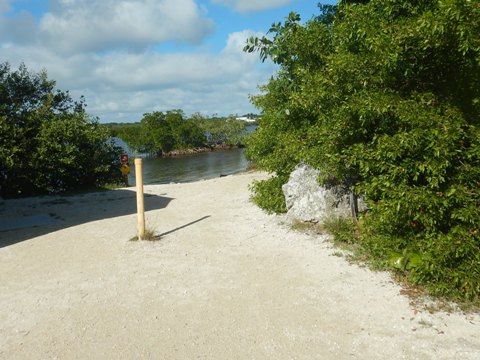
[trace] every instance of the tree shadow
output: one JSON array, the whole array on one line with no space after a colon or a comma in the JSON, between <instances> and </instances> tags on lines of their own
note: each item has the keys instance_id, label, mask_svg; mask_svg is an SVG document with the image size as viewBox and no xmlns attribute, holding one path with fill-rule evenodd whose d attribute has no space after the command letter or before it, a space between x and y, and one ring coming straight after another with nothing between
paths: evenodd
<instances>
[{"instance_id":1,"label":"tree shadow","mask_svg":"<svg viewBox=\"0 0 480 360\"><path fill-rule=\"evenodd\" d=\"M118 189L120 190L104 191L71 196L48 196L6 200L0 203L0 248L8 246L39 236L70 227L94 221L134 214L136 213L136 192L132 189ZM157 210L167 207L172 198L145 193L145 211Z\"/></svg>"}]
</instances>

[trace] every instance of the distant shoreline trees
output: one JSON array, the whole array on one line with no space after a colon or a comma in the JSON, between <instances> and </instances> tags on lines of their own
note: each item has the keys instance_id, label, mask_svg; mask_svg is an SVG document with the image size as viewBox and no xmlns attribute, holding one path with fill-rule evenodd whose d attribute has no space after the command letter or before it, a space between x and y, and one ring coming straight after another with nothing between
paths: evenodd
<instances>
[{"instance_id":1,"label":"distant shoreline trees","mask_svg":"<svg viewBox=\"0 0 480 360\"><path fill-rule=\"evenodd\" d=\"M180 152L196 148L210 148L218 146L240 146L244 144L247 134L247 126L252 124L237 120L233 117L207 117L195 112L191 117L186 117L182 110L177 109L164 112L157 111L145 114L139 123L109 124L104 124L111 136L121 138L132 150L142 153L147 153L161 157L173 152Z\"/></svg>"}]
</instances>

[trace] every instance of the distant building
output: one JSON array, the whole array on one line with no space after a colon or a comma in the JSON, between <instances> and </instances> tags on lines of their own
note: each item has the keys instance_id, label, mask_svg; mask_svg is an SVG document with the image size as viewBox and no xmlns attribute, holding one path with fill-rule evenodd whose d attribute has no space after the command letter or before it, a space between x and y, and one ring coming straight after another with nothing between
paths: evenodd
<instances>
[{"instance_id":1,"label":"distant building","mask_svg":"<svg viewBox=\"0 0 480 360\"><path fill-rule=\"evenodd\" d=\"M243 116L244 117L236 117L236 120L248 122L256 122L256 119L251 118Z\"/></svg>"}]
</instances>

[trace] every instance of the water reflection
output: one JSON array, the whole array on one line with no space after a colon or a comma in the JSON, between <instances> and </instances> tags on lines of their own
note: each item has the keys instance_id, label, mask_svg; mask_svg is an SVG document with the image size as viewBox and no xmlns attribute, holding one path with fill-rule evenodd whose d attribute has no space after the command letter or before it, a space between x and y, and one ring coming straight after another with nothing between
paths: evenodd
<instances>
[{"instance_id":1,"label":"water reflection","mask_svg":"<svg viewBox=\"0 0 480 360\"><path fill-rule=\"evenodd\" d=\"M245 171L248 166L248 162L245 157L244 153L244 149L231 149L233 150L216 151L208 152L195 155L169 158L143 158L143 175L145 184L161 184L175 182L190 182L205 179L209 179L217 177L221 175L227 175ZM130 184L134 184L135 180L134 165L131 172L129 179ZM133 157L131 160L133 164Z\"/></svg>"}]
</instances>

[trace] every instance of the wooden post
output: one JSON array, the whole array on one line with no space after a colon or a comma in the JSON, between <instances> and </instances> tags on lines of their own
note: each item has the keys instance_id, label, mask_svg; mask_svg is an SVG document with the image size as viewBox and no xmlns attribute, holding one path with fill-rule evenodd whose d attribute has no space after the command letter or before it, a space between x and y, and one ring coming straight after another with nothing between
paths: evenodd
<instances>
[{"instance_id":1,"label":"wooden post","mask_svg":"<svg viewBox=\"0 0 480 360\"><path fill-rule=\"evenodd\" d=\"M142 159L136 157L135 162L135 166L136 188L137 210L138 234L138 239L142 241L145 237L145 227L144 204L143 182L142 165Z\"/></svg>"}]
</instances>

